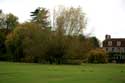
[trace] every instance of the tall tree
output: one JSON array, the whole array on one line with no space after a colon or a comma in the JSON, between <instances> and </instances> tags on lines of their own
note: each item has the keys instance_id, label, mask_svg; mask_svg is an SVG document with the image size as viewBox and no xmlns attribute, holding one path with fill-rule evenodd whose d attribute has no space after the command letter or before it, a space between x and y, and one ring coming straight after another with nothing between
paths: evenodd
<instances>
[{"instance_id":1,"label":"tall tree","mask_svg":"<svg viewBox=\"0 0 125 83\"><path fill-rule=\"evenodd\" d=\"M11 31L15 28L18 23L18 18L11 13L7 14L4 14L1 9L0 14L0 28L5 30L8 31L8 30Z\"/></svg>"},{"instance_id":2,"label":"tall tree","mask_svg":"<svg viewBox=\"0 0 125 83\"><path fill-rule=\"evenodd\" d=\"M6 37L4 33L2 32L0 32L0 60L6 60L5 56L4 55L6 52L5 41Z\"/></svg>"},{"instance_id":3,"label":"tall tree","mask_svg":"<svg viewBox=\"0 0 125 83\"><path fill-rule=\"evenodd\" d=\"M52 21L56 23L54 24L58 24L55 26L59 32L61 31L59 30L63 31L64 34L71 35L78 35L83 33L83 30L85 27L86 26L85 13L82 12L81 8L76 8L70 7L72 8L62 8L55 12L56 13L54 18L55 18L56 21Z\"/></svg>"},{"instance_id":4,"label":"tall tree","mask_svg":"<svg viewBox=\"0 0 125 83\"><path fill-rule=\"evenodd\" d=\"M18 18L12 14L10 13L6 15L6 23L7 27L6 25L7 29L12 30L15 28L18 23Z\"/></svg>"},{"instance_id":5,"label":"tall tree","mask_svg":"<svg viewBox=\"0 0 125 83\"><path fill-rule=\"evenodd\" d=\"M100 43L98 39L95 37L91 37L90 36L89 41L92 45L93 48L99 48L100 47Z\"/></svg>"},{"instance_id":6,"label":"tall tree","mask_svg":"<svg viewBox=\"0 0 125 83\"><path fill-rule=\"evenodd\" d=\"M36 23L42 28L46 28L50 27L48 17L49 17L48 13L49 15L49 11L47 9L43 8L40 8L40 7L35 10L36 11L31 12L32 21L31 19L31 21Z\"/></svg>"},{"instance_id":7,"label":"tall tree","mask_svg":"<svg viewBox=\"0 0 125 83\"><path fill-rule=\"evenodd\" d=\"M6 26L6 16L2 11L1 9L0 12L0 29L7 27Z\"/></svg>"}]
</instances>

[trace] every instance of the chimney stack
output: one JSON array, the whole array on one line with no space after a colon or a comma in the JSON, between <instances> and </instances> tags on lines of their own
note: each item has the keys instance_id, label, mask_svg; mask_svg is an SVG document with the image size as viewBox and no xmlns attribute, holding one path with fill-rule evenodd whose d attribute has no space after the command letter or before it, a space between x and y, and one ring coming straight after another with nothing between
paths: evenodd
<instances>
[{"instance_id":1,"label":"chimney stack","mask_svg":"<svg viewBox=\"0 0 125 83\"><path fill-rule=\"evenodd\" d=\"M111 39L111 36L110 35L106 35L105 38L106 39Z\"/></svg>"}]
</instances>

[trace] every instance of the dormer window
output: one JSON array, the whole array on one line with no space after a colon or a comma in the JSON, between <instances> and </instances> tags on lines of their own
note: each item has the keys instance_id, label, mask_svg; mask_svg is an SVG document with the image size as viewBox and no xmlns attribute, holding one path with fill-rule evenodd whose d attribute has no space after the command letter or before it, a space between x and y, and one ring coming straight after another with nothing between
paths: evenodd
<instances>
[{"instance_id":1,"label":"dormer window","mask_svg":"<svg viewBox=\"0 0 125 83\"><path fill-rule=\"evenodd\" d=\"M108 41L108 46L112 46L112 41Z\"/></svg>"},{"instance_id":2,"label":"dormer window","mask_svg":"<svg viewBox=\"0 0 125 83\"><path fill-rule=\"evenodd\" d=\"M121 42L119 41L117 41L117 46L121 46Z\"/></svg>"}]
</instances>

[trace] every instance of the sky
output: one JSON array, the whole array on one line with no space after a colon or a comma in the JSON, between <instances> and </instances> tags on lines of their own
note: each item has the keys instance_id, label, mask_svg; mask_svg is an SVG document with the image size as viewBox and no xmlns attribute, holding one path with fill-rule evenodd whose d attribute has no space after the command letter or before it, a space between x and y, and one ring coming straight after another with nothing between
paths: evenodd
<instances>
[{"instance_id":1,"label":"sky","mask_svg":"<svg viewBox=\"0 0 125 83\"><path fill-rule=\"evenodd\" d=\"M90 34L88 35L96 36L100 41L104 40L106 34L112 35L110 36L114 38L116 37L125 38L125 0L0 0L0 9L2 9L4 13L12 13L17 16L18 16L20 22L24 22L29 20L30 19L30 12L34 11L36 8L40 7L44 7L50 10L51 14L53 10L53 9L59 7L61 5L63 5L67 7L78 7L80 6L86 14L86 16L88 20L87 28L86 29L85 34Z\"/></svg>"}]
</instances>

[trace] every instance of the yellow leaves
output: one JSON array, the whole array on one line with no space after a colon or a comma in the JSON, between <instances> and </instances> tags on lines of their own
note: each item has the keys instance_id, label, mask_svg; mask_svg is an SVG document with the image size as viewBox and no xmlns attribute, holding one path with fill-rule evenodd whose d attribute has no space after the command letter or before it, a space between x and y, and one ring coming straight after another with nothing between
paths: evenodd
<instances>
[{"instance_id":1,"label":"yellow leaves","mask_svg":"<svg viewBox=\"0 0 125 83\"><path fill-rule=\"evenodd\" d=\"M107 63L108 59L108 58L105 51L103 49L99 48L91 50L88 57L88 61L91 63Z\"/></svg>"}]
</instances>

